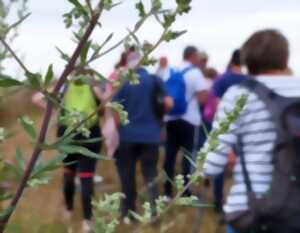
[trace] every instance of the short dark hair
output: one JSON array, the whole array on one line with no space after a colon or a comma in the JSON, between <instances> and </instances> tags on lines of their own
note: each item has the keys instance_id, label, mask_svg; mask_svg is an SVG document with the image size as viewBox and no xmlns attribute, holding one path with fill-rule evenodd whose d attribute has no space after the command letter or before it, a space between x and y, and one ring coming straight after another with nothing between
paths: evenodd
<instances>
[{"instance_id":1,"label":"short dark hair","mask_svg":"<svg viewBox=\"0 0 300 233\"><path fill-rule=\"evenodd\" d=\"M187 46L184 50L183 55L183 59L185 59L185 60L189 58L190 58L191 55L198 53L198 49L194 46Z\"/></svg>"},{"instance_id":2,"label":"short dark hair","mask_svg":"<svg viewBox=\"0 0 300 233\"><path fill-rule=\"evenodd\" d=\"M256 75L273 70L282 70L286 69L288 65L289 51L289 45L288 41L284 35L280 32L276 30L271 29L267 29L256 32L246 41L242 47L241 53L243 61L247 67L250 74Z\"/></svg>"},{"instance_id":3,"label":"short dark hair","mask_svg":"<svg viewBox=\"0 0 300 233\"><path fill-rule=\"evenodd\" d=\"M237 49L233 51L230 61L230 65L234 65L239 66L241 65L241 56L240 51L241 50Z\"/></svg>"}]
</instances>

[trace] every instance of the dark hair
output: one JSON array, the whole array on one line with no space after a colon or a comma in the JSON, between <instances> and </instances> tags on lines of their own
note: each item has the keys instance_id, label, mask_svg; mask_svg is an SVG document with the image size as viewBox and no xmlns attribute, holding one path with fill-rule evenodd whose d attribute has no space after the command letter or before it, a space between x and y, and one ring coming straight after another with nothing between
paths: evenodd
<instances>
[{"instance_id":1,"label":"dark hair","mask_svg":"<svg viewBox=\"0 0 300 233\"><path fill-rule=\"evenodd\" d=\"M241 50L237 49L233 51L230 61L230 65L234 65L239 66L241 65L241 56L240 51Z\"/></svg>"},{"instance_id":2,"label":"dark hair","mask_svg":"<svg viewBox=\"0 0 300 233\"><path fill-rule=\"evenodd\" d=\"M187 46L184 51L183 56L183 57L185 60L190 58L191 55L198 53L198 49L194 46Z\"/></svg>"},{"instance_id":3,"label":"dark hair","mask_svg":"<svg viewBox=\"0 0 300 233\"><path fill-rule=\"evenodd\" d=\"M269 30L262 30L255 33L246 41L242 48L241 54L242 56L242 60L247 67L250 74L256 75L273 70L283 70L287 68L289 55L289 45L287 40L283 34L276 30L267 29Z\"/></svg>"},{"instance_id":4,"label":"dark hair","mask_svg":"<svg viewBox=\"0 0 300 233\"><path fill-rule=\"evenodd\" d=\"M120 57L120 60L119 61L115 66L116 69L123 67L125 67L127 64L127 54L128 56L127 52L123 52Z\"/></svg>"}]
</instances>

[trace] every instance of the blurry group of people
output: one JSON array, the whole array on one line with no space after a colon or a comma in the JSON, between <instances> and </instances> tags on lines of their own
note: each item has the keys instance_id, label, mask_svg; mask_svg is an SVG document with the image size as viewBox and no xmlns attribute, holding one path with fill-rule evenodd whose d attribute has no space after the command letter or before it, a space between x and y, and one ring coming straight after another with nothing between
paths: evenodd
<instances>
[{"instance_id":1,"label":"blurry group of people","mask_svg":"<svg viewBox=\"0 0 300 233\"><path fill-rule=\"evenodd\" d=\"M250 209L249 193L253 194L256 199L260 199L270 188L274 169L273 158L277 137L276 125L268 105L256 92L242 83L250 79L255 79L273 93L288 97L300 97L300 80L292 76L288 69L289 48L287 39L277 30L263 30L255 33L238 49L233 52L225 71L221 73L208 66L208 54L200 51L194 46L185 47L182 57L182 64L177 68L169 65L167 57L160 58L157 72L153 74L140 65L141 55L133 48L122 54L120 61L109 79L118 80L120 72L129 68L135 70L140 84L132 86L128 81L115 93L111 84L105 87L106 96L113 95L112 101L121 103L128 114L129 124L122 125L119 115L110 110L105 110L105 122L102 130L104 135L107 148L114 157L122 192L127 196L123 199L121 214L123 218L131 217L130 212L136 210L137 189L136 180L136 171L137 161L141 162L141 172L144 179L148 197L155 216L155 201L159 194L157 178L159 170L164 169L168 178L164 185L164 195L170 199L174 196L173 187L177 155L181 152L182 156L181 164L185 185L189 183L189 176L193 170L191 162L196 159L197 153L202 147L207 147L207 132L220 127L220 119L226 118L228 113L234 109L236 100L245 93L248 98L247 102L238 119L229 127L228 131L218 136L218 145L215 151L209 153L204 165L204 176L213 176L215 209L219 212L224 212L229 224L228 232L246 233L253 232L251 227L245 231L231 222L240 222L241 216L247 216ZM74 181L77 171L81 180L81 191L85 223L82 228L87 229L92 216L91 205L91 198L93 191L93 179L95 172L96 160L73 152L65 159L64 192L67 210L72 212L75 186ZM99 87L90 87L79 78L71 79L64 91L64 103L67 109L90 113L97 108L97 98L102 102L104 97L98 93L104 90ZM224 172L229 162L234 173L233 184L225 205L223 196ZM101 132L98 121L99 117L95 116L87 125L91 132L87 138L100 137ZM294 233L299 232L294 228L284 231L274 231L272 223L270 228L257 228L255 232L285 232ZM81 145L97 153L100 149L100 142ZM59 136L63 136L70 123L64 121L59 128ZM160 147L164 148L164 161L163 168L159 168ZM90 75L84 70L77 70L74 77ZM276 229L287 228L286 222L277 221ZM188 188L183 195L191 196L193 191ZM83 141L85 133L80 133L77 139ZM247 68L247 72L243 72L243 67Z\"/></svg>"}]
</instances>

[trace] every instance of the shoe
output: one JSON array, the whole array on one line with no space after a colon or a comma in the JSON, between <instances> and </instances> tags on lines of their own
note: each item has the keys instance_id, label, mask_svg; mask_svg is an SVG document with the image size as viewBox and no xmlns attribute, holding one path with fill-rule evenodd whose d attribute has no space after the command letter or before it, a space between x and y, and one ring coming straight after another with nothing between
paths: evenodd
<instances>
[{"instance_id":1,"label":"shoe","mask_svg":"<svg viewBox=\"0 0 300 233\"><path fill-rule=\"evenodd\" d=\"M63 219L64 221L69 223L71 221L72 217L72 211L65 209L63 211Z\"/></svg>"},{"instance_id":2,"label":"shoe","mask_svg":"<svg viewBox=\"0 0 300 233\"><path fill-rule=\"evenodd\" d=\"M94 182L95 184L100 183L102 183L104 179L103 178L102 176L95 175L94 178Z\"/></svg>"},{"instance_id":3,"label":"shoe","mask_svg":"<svg viewBox=\"0 0 300 233\"><path fill-rule=\"evenodd\" d=\"M222 202L215 202L214 207L214 211L219 214L222 214L223 212L223 207Z\"/></svg>"},{"instance_id":4,"label":"shoe","mask_svg":"<svg viewBox=\"0 0 300 233\"><path fill-rule=\"evenodd\" d=\"M92 233L92 229L93 230L91 221L87 220L83 220L82 223L82 228L81 226L82 230L82 233Z\"/></svg>"},{"instance_id":5,"label":"shoe","mask_svg":"<svg viewBox=\"0 0 300 233\"><path fill-rule=\"evenodd\" d=\"M73 233L72 222L71 224L72 219L72 215L73 215L72 211L65 209L63 211L63 216L62 216L67 228L67 233Z\"/></svg>"}]
</instances>

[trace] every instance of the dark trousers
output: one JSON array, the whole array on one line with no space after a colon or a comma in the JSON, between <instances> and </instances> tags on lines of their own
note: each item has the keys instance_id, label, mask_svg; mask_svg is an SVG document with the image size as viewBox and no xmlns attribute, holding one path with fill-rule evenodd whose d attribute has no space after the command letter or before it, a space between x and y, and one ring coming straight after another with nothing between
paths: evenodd
<instances>
[{"instance_id":1,"label":"dark trousers","mask_svg":"<svg viewBox=\"0 0 300 233\"><path fill-rule=\"evenodd\" d=\"M80 154L68 154L64 161L65 166L64 167L65 169L63 183L63 191L66 207L69 211L73 210L75 191L75 179L77 172L80 178L81 184L81 199L83 211L83 217L89 221L92 217L92 197L94 189L93 179L96 167L96 159L91 158ZM101 142L94 143L81 143L80 146L84 147L95 153L99 153L101 148ZM91 129L90 128L91 134L89 139L101 137L100 127L96 126ZM61 126L58 131L58 136L62 136L66 128ZM80 134L74 137L75 140L83 140L88 139Z\"/></svg>"},{"instance_id":2,"label":"dark trousers","mask_svg":"<svg viewBox=\"0 0 300 233\"><path fill-rule=\"evenodd\" d=\"M136 206L137 193L136 188L136 165L139 159L140 160L142 173L145 183L148 197L154 212L155 201L159 194L157 185L155 179L157 176L157 168L159 153L158 149L160 145L156 144L151 144L131 143L121 142L118 150L116 154L116 164L121 184L121 188L126 197L123 201L122 206L122 217L128 216L130 210L135 212Z\"/></svg>"},{"instance_id":3,"label":"dark trousers","mask_svg":"<svg viewBox=\"0 0 300 233\"><path fill-rule=\"evenodd\" d=\"M213 188L214 200L215 208L218 212L221 211L222 211L223 199L224 193L223 195L224 181L224 173L222 173L214 178L213 181ZM205 130L200 130L199 143L199 148L201 149L207 139L207 137L203 131ZM204 121L204 123L207 133L210 133L212 129L212 122L210 122Z\"/></svg>"},{"instance_id":4,"label":"dark trousers","mask_svg":"<svg viewBox=\"0 0 300 233\"><path fill-rule=\"evenodd\" d=\"M172 121L169 121L166 126L167 128L167 136L166 151L166 155L164 165L164 169L169 179L173 181L175 175L175 171L176 159L178 152L181 149L185 150L184 155L182 159L182 175L184 175L185 184L189 183L188 182L188 176L191 171L191 165L189 160L185 156L192 158L192 154L197 145L195 145L195 137L196 127L189 123L183 120L176 120ZM172 191L172 183L168 180L165 184L165 195L172 197L173 192ZM189 189L185 194L190 195Z\"/></svg>"},{"instance_id":5,"label":"dark trousers","mask_svg":"<svg viewBox=\"0 0 300 233\"><path fill-rule=\"evenodd\" d=\"M223 199L224 193L223 195L224 179L224 173L222 173L214 178L214 182L213 187L214 197L215 209L218 211L222 211Z\"/></svg>"}]
</instances>

